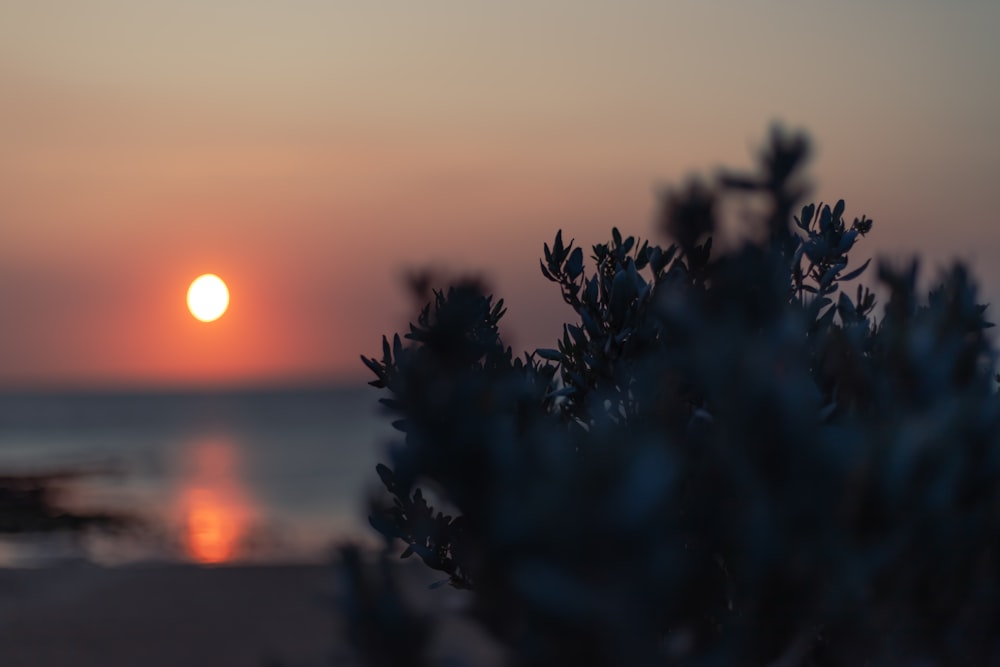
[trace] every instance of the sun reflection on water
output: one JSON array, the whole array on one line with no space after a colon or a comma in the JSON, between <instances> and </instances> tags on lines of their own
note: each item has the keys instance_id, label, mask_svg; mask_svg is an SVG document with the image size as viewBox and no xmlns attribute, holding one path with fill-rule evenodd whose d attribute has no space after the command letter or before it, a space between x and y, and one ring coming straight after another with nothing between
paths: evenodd
<instances>
[{"instance_id":1,"label":"sun reflection on water","mask_svg":"<svg viewBox=\"0 0 1000 667\"><path fill-rule=\"evenodd\" d=\"M254 505L241 478L237 447L226 437L214 437L195 441L187 453L187 458L179 496L179 505L183 543L187 556L196 562L206 564L222 564L239 558L256 512Z\"/></svg>"}]
</instances>

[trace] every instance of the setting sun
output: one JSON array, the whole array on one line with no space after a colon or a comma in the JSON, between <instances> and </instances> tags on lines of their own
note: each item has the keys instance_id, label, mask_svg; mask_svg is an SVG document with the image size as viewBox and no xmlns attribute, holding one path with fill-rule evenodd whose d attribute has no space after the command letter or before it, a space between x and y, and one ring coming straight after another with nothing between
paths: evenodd
<instances>
[{"instance_id":1,"label":"setting sun","mask_svg":"<svg viewBox=\"0 0 1000 667\"><path fill-rule=\"evenodd\" d=\"M229 292L225 283L217 276L213 274L204 274L195 279L191 284L187 293L187 305L192 315L197 319L203 322L211 322L222 316L228 308L229 302Z\"/></svg>"}]
</instances>

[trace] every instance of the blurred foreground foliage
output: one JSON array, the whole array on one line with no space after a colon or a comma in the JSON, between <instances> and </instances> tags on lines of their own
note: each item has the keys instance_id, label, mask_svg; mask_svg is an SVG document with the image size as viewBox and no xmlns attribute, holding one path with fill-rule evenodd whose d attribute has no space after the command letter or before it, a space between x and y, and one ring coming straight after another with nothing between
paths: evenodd
<instances>
[{"instance_id":1,"label":"blurred foreground foliage","mask_svg":"<svg viewBox=\"0 0 1000 667\"><path fill-rule=\"evenodd\" d=\"M0 474L0 535L26 535L59 532L78 533L93 530L113 532L122 532L138 525L138 518L124 512L82 511L70 508L64 498L66 485L74 483L92 471L70 470L33 474Z\"/></svg>"},{"instance_id":2,"label":"blurred foreground foliage","mask_svg":"<svg viewBox=\"0 0 1000 667\"><path fill-rule=\"evenodd\" d=\"M381 358L362 358L389 395L382 400L404 436L376 469L390 499L373 507L371 523L404 558L415 554L467 597L466 614L499 642L510 665L566 665L1000 665L1000 413L984 312L966 269L956 264L925 300L917 297L917 265L876 267L887 298L879 318L873 292L853 283L869 266L851 253L873 225L865 216L847 222L844 203L797 208L806 190L801 171L810 149L804 136L773 131L756 174L727 173L663 194L661 226L671 243L660 247L613 230L610 242L585 251L557 234L540 265L573 314L554 347L516 357L497 332L504 306L472 281L435 291L407 335L384 339ZM357 645L371 665L431 664L424 652L435 622L400 598L388 567L370 572L350 546L343 551L348 581L344 603ZM734 203L751 213L745 240L722 254L712 248L725 204Z\"/></svg>"}]
</instances>

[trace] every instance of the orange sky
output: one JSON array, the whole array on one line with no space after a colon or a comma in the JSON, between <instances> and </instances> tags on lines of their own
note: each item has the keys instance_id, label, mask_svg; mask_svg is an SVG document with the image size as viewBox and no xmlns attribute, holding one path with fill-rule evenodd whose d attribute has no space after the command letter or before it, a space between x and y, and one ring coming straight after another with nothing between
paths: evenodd
<instances>
[{"instance_id":1,"label":"orange sky","mask_svg":"<svg viewBox=\"0 0 1000 667\"><path fill-rule=\"evenodd\" d=\"M1000 238L993 222L994 191L1000 172L1000 41L1000 4L991 1L931 2L627 2L385 3L366 8L303 0L282 3L100 0L68 4L10 0L0 10L0 385L199 385L367 377L357 355L377 352L380 336L403 327L409 307L398 278L405 269L431 265L483 272L510 306L509 327L515 347L550 345L565 312L538 272L537 257L558 228L587 244L605 240L611 226L649 236L656 188L692 171L746 165L775 118L810 131L819 149L812 169L820 197L847 199L849 214L867 213L878 225L861 253L924 253L930 269L954 255L971 259L991 300L1000 292ZM204 271L218 273L231 285L232 305L225 317L206 326L187 315L183 297L190 281Z\"/></svg>"}]
</instances>

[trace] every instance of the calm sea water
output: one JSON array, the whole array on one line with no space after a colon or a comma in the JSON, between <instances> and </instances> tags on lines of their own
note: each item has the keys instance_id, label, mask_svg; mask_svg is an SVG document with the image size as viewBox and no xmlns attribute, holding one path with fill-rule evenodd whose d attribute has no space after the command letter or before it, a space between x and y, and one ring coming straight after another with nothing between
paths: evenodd
<instances>
[{"instance_id":1,"label":"calm sea water","mask_svg":"<svg viewBox=\"0 0 1000 667\"><path fill-rule=\"evenodd\" d=\"M374 468L392 434L388 420L378 414L378 391L365 386L316 390L264 390L212 393L0 393L0 474L67 471L88 473L64 487L65 502L75 508L132 512L142 519L141 528L119 535L52 536L44 539L0 538L0 564L24 564L59 558L84 558L108 564L150 560L186 560L208 562L322 560L336 541L373 539L366 518L367 493L378 486Z\"/></svg>"}]
</instances>

